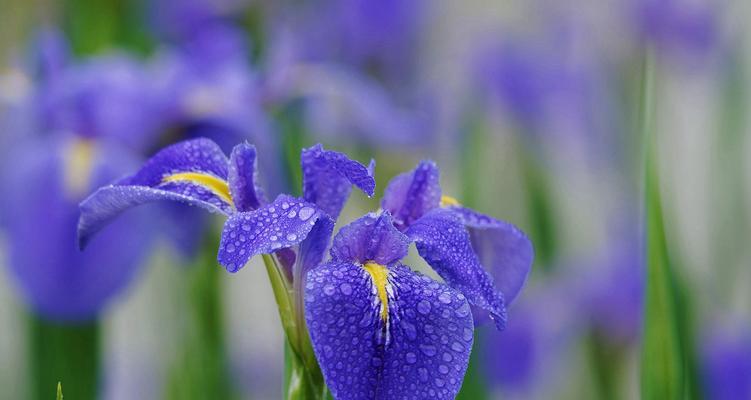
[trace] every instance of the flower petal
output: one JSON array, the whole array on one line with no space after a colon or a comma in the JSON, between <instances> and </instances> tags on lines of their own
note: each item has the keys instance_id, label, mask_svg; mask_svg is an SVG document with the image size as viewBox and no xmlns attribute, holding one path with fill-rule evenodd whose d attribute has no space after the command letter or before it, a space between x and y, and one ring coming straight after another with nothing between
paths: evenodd
<instances>
[{"instance_id":1,"label":"flower petal","mask_svg":"<svg viewBox=\"0 0 751 400\"><path fill-rule=\"evenodd\" d=\"M221 207L213 202L214 198L200 198L199 194L189 195L164 190L141 186L109 185L99 189L86 199L79 206L80 212L77 233L79 248L85 248L93 236L122 212L142 204L164 200L176 201L200 207L212 212L226 213Z\"/></svg>"},{"instance_id":2,"label":"flower petal","mask_svg":"<svg viewBox=\"0 0 751 400\"><path fill-rule=\"evenodd\" d=\"M488 272L483 269L471 244L469 235L461 220L449 210L443 209L435 209L413 223L406 233L411 239L415 241L418 252L445 281L449 286L462 292L473 306L489 312L498 329L503 329L506 317L506 313L503 294L495 288L493 279ZM480 315L475 319L481 319Z\"/></svg>"},{"instance_id":3,"label":"flower petal","mask_svg":"<svg viewBox=\"0 0 751 400\"><path fill-rule=\"evenodd\" d=\"M362 164L349 158L345 154L333 151L325 150L322 145L318 144L310 148L303 150L301 154L301 163L303 174L303 198L307 201L315 204L335 220L338 216L351 191L351 187L353 184L369 196L374 195L375 183L372 172Z\"/></svg>"},{"instance_id":4,"label":"flower petal","mask_svg":"<svg viewBox=\"0 0 751 400\"><path fill-rule=\"evenodd\" d=\"M386 188L382 202L382 208L388 211L393 215L397 228L404 230L413 222L421 217L426 213L440 205L441 191L439 184L439 169L433 161L422 161L413 171L399 175L393 179Z\"/></svg>"},{"instance_id":5,"label":"flower petal","mask_svg":"<svg viewBox=\"0 0 751 400\"><path fill-rule=\"evenodd\" d=\"M460 388L467 366L473 340L473 323L469 305L463 295L447 286L413 272L407 267L398 265L388 269L387 287L390 305L387 319L383 319L375 281L367 270L359 265L344 262L325 264L308 273L305 298L306 303L305 312L313 346L327 385L336 399L376 399L411 398L453 399Z\"/></svg>"},{"instance_id":6,"label":"flower petal","mask_svg":"<svg viewBox=\"0 0 751 400\"><path fill-rule=\"evenodd\" d=\"M517 296L526 280L531 268L534 257L534 250L531 242L525 234L515 226L507 222L498 220L465 207L457 206L449 206L448 210L453 211L463 222L469 232L472 245L483 266L490 271L494 278L496 285L502 292L507 305L511 304Z\"/></svg>"},{"instance_id":7,"label":"flower petal","mask_svg":"<svg viewBox=\"0 0 751 400\"><path fill-rule=\"evenodd\" d=\"M217 145L208 139L194 139L169 146L159 152L153 157L135 174L98 190L80 204L81 215L78 227L79 246L84 248L90 237L123 211L141 204L162 200L171 200L198 206L213 212L229 214L234 211L228 185L226 181L228 160Z\"/></svg>"},{"instance_id":8,"label":"flower petal","mask_svg":"<svg viewBox=\"0 0 751 400\"><path fill-rule=\"evenodd\" d=\"M226 222L223 229L218 256L219 263L226 267L228 271L235 272L242 268L252 256L259 254L268 254L280 249L291 247L300 243L306 238L316 223L322 216L322 211L318 209L312 204L287 195L279 195L274 202L254 211L236 213L230 216Z\"/></svg>"},{"instance_id":9,"label":"flower petal","mask_svg":"<svg viewBox=\"0 0 751 400\"><path fill-rule=\"evenodd\" d=\"M336 261L343 261L361 263L372 261L379 264L388 265L407 256L410 239L395 228L391 216L387 211L379 214L373 213L368 214L340 229L334 240L331 252L332 259Z\"/></svg>"},{"instance_id":10,"label":"flower petal","mask_svg":"<svg viewBox=\"0 0 751 400\"><path fill-rule=\"evenodd\" d=\"M229 187L236 209L241 212L254 210L267 203L265 199L262 191L258 185L257 172L256 148L248 143L244 143L234 147L230 157L228 176Z\"/></svg>"}]
</instances>

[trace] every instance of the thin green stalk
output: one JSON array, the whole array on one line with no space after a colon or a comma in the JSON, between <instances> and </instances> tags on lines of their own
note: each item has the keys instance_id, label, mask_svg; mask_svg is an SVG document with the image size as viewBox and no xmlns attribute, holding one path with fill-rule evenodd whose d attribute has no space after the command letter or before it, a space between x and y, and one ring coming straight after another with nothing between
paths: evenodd
<instances>
[{"instance_id":1,"label":"thin green stalk","mask_svg":"<svg viewBox=\"0 0 751 400\"><path fill-rule=\"evenodd\" d=\"M66 324L47 321L35 315L30 315L28 319L31 376L30 383L30 394L32 399L49 400L60 382L64 384L69 398L85 400L96 400L99 391L100 373L100 321L94 321L77 324Z\"/></svg>"},{"instance_id":2,"label":"thin green stalk","mask_svg":"<svg viewBox=\"0 0 751 400\"><path fill-rule=\"evenodd\" d=\"M676 282L669 257L660 194L655 134L654 129L654 57L649 51L644 60L640 106L640 124L645 147L645 178L646 256L647 277L645 294L644 327L641 357L641 397L648 400L657 399L663 400L682 399L685 394L684 367L684 356L680 336L679 309Z\"/></svg>"},{"instance_id":3,"label":"thin green stalk","mask_svg":"<svg viewBox=\"0 0 751 400\"><path fill-rule=\"evenodd\" d=\"M326 399L328 395L328 390L325 385L322 374L314 355L307 330L301 317L303 311L295 308L297 294L291 287L274 256L269 254L263 254L263 259L269 277L281 320L285 333L285 366L284 395L286 400L309 400Z\"/></svg>"}]
</instances>

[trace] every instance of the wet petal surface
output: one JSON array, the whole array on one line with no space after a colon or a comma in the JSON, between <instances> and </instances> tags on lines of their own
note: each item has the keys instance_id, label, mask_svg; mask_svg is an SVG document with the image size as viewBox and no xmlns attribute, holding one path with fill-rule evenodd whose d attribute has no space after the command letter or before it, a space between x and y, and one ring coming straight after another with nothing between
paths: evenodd
<instances>
[{"instance_id":1,"label":"wet petal surface","mask_svg":"<svg viewBox=\"0 0 751 400\"><path fill-rule=\"evenodd\" d=\"M221 239L218 257L219 263L226 267L228 271L235 272L244 266L251 257L258 254L267 254L282 249L291 247L300 243L306 238L323 213L314 205L287 195L279 195L275 201L255 211L236 213L229 217L224 226Z\"/></svg>"},{"instance_id":2,"label":"wet petal surface","mask_svg":"<svg viewBox=\"0 0 751 400\"><path fill-rule=\"evenodd\" d=\"M372 260L378 264L387 265L399 260L407 255L410 241L408 237L401 233L394 227L392 218L387 211L380 214L371 213L342 228L336 236L331 251L332 260L364 263Z\"/></svg>"},{"instance_id":3,"label":"wet petal surface","mask_svg":"<svg viewBox=\"0 0 751 400\"><path fill-rule=\"evenodd\" d=\"M467 228L469 233L472 245L482 265L493 275L496 287L503 293L507 305L511 304L517 296L525 282L530 271L534 257L534 252L532 244L528 237L517 227L507 222L498 220L470 209L459 206L451 206L447 208L458 216Z\"/></svg>"},{"instance_id":4,"label":"wet petal surface","mask_svg":"<svg viewBox=\"0 0 751 400\"><path fill-rule=\"evenodd\" d=\"M318 144L301 152L301 164L303 172L303 198L307 201L315 204L330 216L336 220L350 194L352 185L357 187L370 197L374 194L375 181L371 170L360 163L349 158L345 154L323 149L322 145Z\"/></svg>"},{"instance_id":5,"label":"wet petal surface","mask_svg":"<svg viewBox=\"0 0 751 400\"><path fill-rule=\"evenodd\" d=\"M493 279L488 272L483 269L471 244L469 235L460 219L450 211L445 209L435 209L415 222L406 232L409 237L416 242L416 246L419 253L438 274L444 279L447 284L463 293L468 299L472 306L482 309L490 314L498 329L503 329L506 318L506 313L503 295L494 285Z\"/></svg>"},{"instance_id":6,"label":"wet petal surface","mask_svg":"<svg viewBox=\"0 0 751 400\"><path fill-rule=\"evenodd\" d=\"M254 210L267 202L264 197L264 195L258 184L257 154L255 146L245 143L234 146L230 158L228 174L228 181L230 190L236 209L241 212Z\"/></svg>"},{"instance_id":7,"label":"wet petal surface","mask_svg":"<svg viewBox=\"0 0 751 400\"><path fill-rule=\"evenodd\" d=\"M372 276L360 265L348 263L329 263L309 272L306 287L306 318L314 348L328 386L336 399L453 399L458 392L466 369L473 340L473 321L466 298L459 292L399 265L388 269L388 293L390 306L387 319L382 318L379 298Z\"/></svg>"},{"instance_id":8,"label":"wet petal surface","mask_svg":"<svg viewBox=\"0 0 751 400\"><path fill-rule=\"evenodd\" d=\"M386 188L382 202L382 208L392 214L398 229L404 230L413 222L421 217L426 213L439 205L441 194L439 183L439 171L435 163L431 161L422 161L413 171L399 175L393 179Z\"/></svg>"}]
</instances>

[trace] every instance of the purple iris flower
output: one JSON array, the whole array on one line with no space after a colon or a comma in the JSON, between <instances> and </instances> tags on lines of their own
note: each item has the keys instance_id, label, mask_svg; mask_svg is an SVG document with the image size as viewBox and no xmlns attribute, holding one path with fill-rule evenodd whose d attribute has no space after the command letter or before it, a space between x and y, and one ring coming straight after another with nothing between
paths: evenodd
<instances>
[{"instance_id":1,"label":"purple iris flower","mask_svg":"<svg viewBox=\"0 0 751 400\"><path fill-rule=\"evenodd\" d=\"M302 151L303 199L281 194L272 202L268 202L257 181L256 148L246 143L235 146L229 160L216 143L204 138L199 138L178 143L165 148L153 157L136 173L113 184L101 188L80 204L79 243L84 247L95 233L124 211L141 204L164 200L170 200L196 206L227 217L221 239L218 260L229 272L237 272L254 254L273 253L300 244L298 258L295 253L281 252L278 257L289 268L296 259L303 272L320 261L333 228L333 221L341 210L353 184L371 196L375 186L371 170L339 153L325 150L319 145Z\"/></svg>"},{"instance_id":2,"label":"purple iris flower","mask_svg":"<svg viewBox=\"0 0 751 400\"><path fill-rule=\"evenodd\" d=\"M328 387L335 399L424 398L449 399L455 397L462 383L473 341L474 328L470 306L466 298L460 291L414 272L399 261L407 255L410 239L395 228L391 215L386 211L367 215L342 228L334 239L330 261L314 269L308 274L305 289L305 311L312 344Z\"/></svg>"},{"instance_id":3,"label":"purple iris flower","mask_svg":"<svg viewBox=\"0 0 751 400\"><path fill-rule=\"evenodd\" d=\"M71 132L89 138L106 137L122 144L135 151L143 151L153 144L162 127L161 101L150 83L150 75L140 62L124 54L114 54L90 59L82 63L68 65L61 70L47 75L40 85L37 100L40 115L39 120L44 122L43 130Z\"/></svg>"},{"instance_id":4,"label":"purple iris flower","mask_svg":"<svg viewBox=\"0 0 751 400\"><path fill-rule=\"evenodd\" d=\"M416 245L418 252L449 286L463 293L475 310L475 320L480 321L489 315L499 329L504 327L506 316L506 307L516 298L528 276L534 256L532 244L523 232L511 224L493 218L460 205L456 199L442 194L439 182L439 171L434 162L423 161L413 171L399 175L389 183L382 201L382 208L392 214L395 227L406 234Z\"/></svg>"},{"instance_id":5,"label":"purple iris flower","mask_svg":"<svg viewBox=\"0 0 751 400\"><path fill-rule=\"evenodd\" d=\"M46 319L65 321L82 321L94 319L135 277L151 243L148 214L136 213L130 222L117 221L94 240L92 248L80 253L72 239L75 234L78 217L78 204L87 192L119 176L134 164L118 146L106 140L92 140L72 135L55 135L42 140L29 140L16 144L15 150L4 163L3 190L7 195L3 207L3 221L8 233L9 268L18 285L21 294L34 312Z\"/></svg>"}]
</instances>

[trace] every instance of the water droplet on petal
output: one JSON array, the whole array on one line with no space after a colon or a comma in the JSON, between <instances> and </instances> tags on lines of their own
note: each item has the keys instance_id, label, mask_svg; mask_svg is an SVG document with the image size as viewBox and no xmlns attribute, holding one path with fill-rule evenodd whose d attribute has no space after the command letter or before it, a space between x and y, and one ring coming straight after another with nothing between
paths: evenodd
<instances>
[{"instance_id":1,"label":"water droplet on petal","mask_svg":"<svg viewBox=\"0 0 751 400\"><path fill-rule=\"evenodd\" d=\"M438 296L438 300L443 303L446 304L450 304L451 302L451 297L449 293L447 292L443 292Z\"/></svg>"},{"instance_id":2,"label":"water droplet on petal","mask_svg":"<svg viewBox=\"0 0 751 400\"><path fill-rule=\"evenodd\" d=\"M350 284L345 282L340 285L340 289L343 294L346 295L350 295L352 292L352 288Z\"/></svg>"},{"instance_id":3,"label":"water droplet on petal","mask_svg":"<svg viewBox=\"0 0 751 400\"><path fill-rule=\"evenodd\" d=\"M416 354L412 352L408 352L405 356L406 362L410 364L414 364L416 362L417 358Z\"/></svg>"},{"instance_id":4,"label":"water droplet on petal","mask_svg":"<svg viewBox=\"0 0 751 400\"><path fill-rule=\"evenodd\" d=\"M295 241L297 239L297 235L293 233L289 233L291 234L288 234L286 238L287 238L288 241Z\"/></svg>"},{"instance_id":5,"label":"water droplet on petal","mask_svg":"<svg viewBox=\"0 0 751 400\"><path fill-rule=\"evenodd\" d=\"M326 295L333 295L335 291L334 285L328 284L324 286L323 290Z\"/></svg>"},{"instance_id":6,"label":"water droplet on petal","mask_svg":"<svg viewBox=\"0 0 751 400\"><path fill-rule=\"evenodd\" d=\"M230 243L226 245L225 249L226 251L231 253L235 251L236 248L234 244Z\"/></svg>"},{"instance_id":7,"label":"water droplet on petal","mask_svg":"<svg viewBox=\"0 0 751 400\"><path fill-rule=\"evenodd\" d=\"M429 313L431 309L431 306L429 302L425 300L421 300L417 305L417 309L421 314L425 315Z\"/></svg>"},{"instance_id":8,"label":"water droplet on petal","mask_svg":"<svg viewBox=\"0 0 751 400\"><path fill-rule=\"evenodd\" d=\"M431 357L435 355L436 353L436 347L432 345L428 344L422 344L419 346L421 351L427 356Z\"/></svg>"},{"instance_id":9,"label":"water droplet on petal","mask_svg":"<svg viewBox=\"0 0 751 400\"><path fill-rule=\"evenodd\" d=\"M301 208L298 215L299 215L300 220L305 221L307 220L312 216L315 211L313 208L309 207L305 207Z\"/></svg>"}]
</instances>

